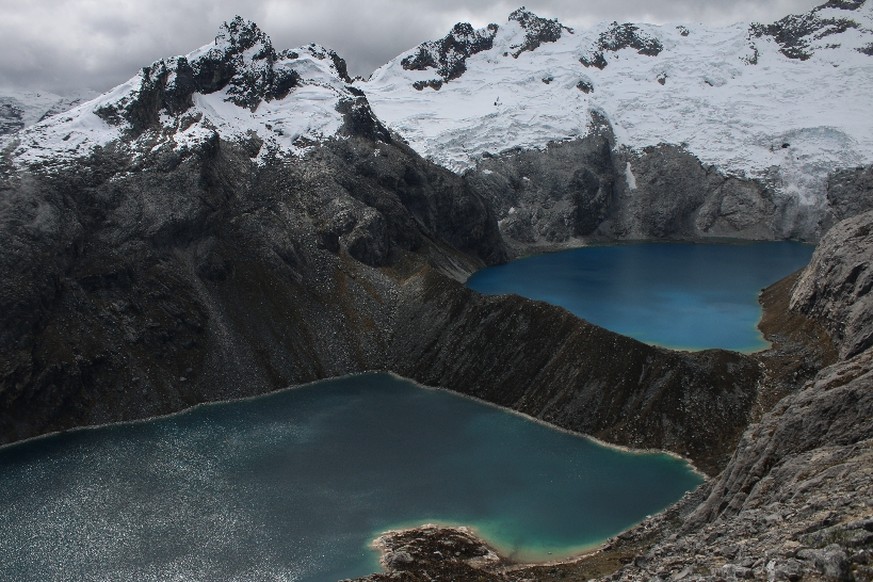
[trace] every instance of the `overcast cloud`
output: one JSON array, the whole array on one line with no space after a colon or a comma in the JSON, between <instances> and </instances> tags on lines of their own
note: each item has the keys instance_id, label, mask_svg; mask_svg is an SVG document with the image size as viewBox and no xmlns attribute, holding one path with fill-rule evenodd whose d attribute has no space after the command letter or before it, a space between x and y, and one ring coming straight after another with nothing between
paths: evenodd
<instances>
[{"instance_id":1,"label":"overcast cloud","mask_svg":"<svg viewBox=\"0 0 873 582\"><path fill-rule=\"evenodd\" d=\"M220 24L238 14L254 21L270 36L279 51L315 42L334 49L348 61L352 75L367 75L389 59L421 42L443 36L455 22L466 21L480 27L490 22L504 23L508 14L526 0L511 2L484 0L376 0L360 1L338 0L201 0L0 0L0 86L55 91L86 88L103 91L130 78L139 68L163 57L183 54L212 41ZM718 25L742 21L772 22L788 14L804 12L825 0L529 0L525 6L541 16L558 19L568 26L585 27L600 21L702 23Z\"/></svg>"}]
</instances>

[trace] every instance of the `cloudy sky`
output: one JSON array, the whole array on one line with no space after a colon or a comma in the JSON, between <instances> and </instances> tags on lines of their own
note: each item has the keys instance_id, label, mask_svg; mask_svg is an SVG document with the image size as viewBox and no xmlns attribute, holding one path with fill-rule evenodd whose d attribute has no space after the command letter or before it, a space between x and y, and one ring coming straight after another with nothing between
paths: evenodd
<instances>
[{"instance_id":1,"label":"cloudy sky","mask_svg":"<svg viewBox=\"0 0 873 582\"><path fill-rule=\"evenodd\" d=\"M221 23L237 14L255 21L270 36L276 49L294 48L314 41L334 49L348 61L352 75L365 75L398 54L426 40L444 36L455 22L466 21L481 27L490 22L504 23L509 13L525 1L457 0L235 0L7 0L0 1L0 86L60 92L84 88L103 91L130 78L139 68L161 58L186 53L211 41ZM825 0L527 0L526 7L541 16L558 19L568 26L585 27L600 21L679 22L719 25L742 21L770 22L788 14L804 12Z\"/></svg>"}]
</instances>

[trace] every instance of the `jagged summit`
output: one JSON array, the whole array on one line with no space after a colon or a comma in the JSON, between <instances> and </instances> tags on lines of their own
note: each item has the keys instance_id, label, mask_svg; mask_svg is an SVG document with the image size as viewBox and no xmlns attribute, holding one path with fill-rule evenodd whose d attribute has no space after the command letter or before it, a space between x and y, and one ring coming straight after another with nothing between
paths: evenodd
<instances>
[{"instance_id":1,"label":"jagged summit","mask_svg":"<svg viewBox=\"0 0 873 582\"><path fill-rule=\"evenodd\" d=\"M411 84L417 91L428 87L437 91L446 83L462 76L466 70L467 59L479 53L492 50L498 33L513 40L503 49L503 56L511 56L517 59L523 52L536 50L542 43L553 43L560 39L564 32L573 33L572 29L562 25L556 19L552 20L539 17L522 6L511 13L507 20L507 26L502 28L496 24L492 23L481 29L474 29L470 23L457 23L444 38L423 43L399 58L401 67L408 71L421 71L430 75L437 74L436 78L417 78Z\"/></svg>"},{"instance_id":2,"label":"jagged summit","mask_svg":"<svg viewBox=\"0 0 873 582\"><path fill-rule=\"evenodd\" d=\"M870 1L830 1L803 15L787 17L768 26L743 23L718 28L689 24L660 25L606 22L587 28L571 28L520 9L488 37L488 45L464 58L462 72L445 82L433 67L410 68L403 66L419 49L398 56L361 84L378 116L423 155L459 172L476 165L480 159L511 149L542 149L551 142L585 137L603 127L599 119L610 125L616 146L639 151L665 143L677 146L725 174L755 178L772 185L778 191L810 205L821 204L826 176L836 167L855 167L873 160L873 118L869 114L869 96L873 91L873 18Z\"/></svg>"},{"instance_id":3,"label":"jagged summit","mask_svg":"<svg viewBox=\"0 0 873 582\"><path fill-rule=\"evenodd\" d=\"M556 19L549 20L536 15L523 6L511 13L508 18L508 22L517 22L524 32L524 39L518 44L513 46L512 56L516 58L523 52L536 50L542 43L558 42L564 32L573 33L572 29L563 25Z\"/></svg>"},{"instance_id":4,"label":"jagged summit","mask_svg":"<svg viewBox=\"0 0 873 582\"><path fill-rule=\"evenodd\" d=\"M222 25L212 42L186 55L162 59L144 68L132 79L95 99L16 134L12 146L13 159L28 165L50 165L87 155L96 148L111 145L133 156L148 155L165 147L184 152L217 137L232 140L260 139L259 156L267 156L279 152L299 154L312 144L346 131L368 131L387 141L387 132L374 120L364 95L350 86L345 62L332 50L313 44L294 50L276 51L269 37L257 25L238 16Z\"/></svg>"},{"instance_id":5,"label":"jagged summit","mask_svg":"<svg viewBox=\"0 0 873 582\"><path fill-rule=\"evenodd\" d=\"M848 48L873 57L873 3L869 0L830 0L807 13L796 15L790 15L774 23L767 25L753 23L750 28L750 37L756 58L759 50L756 42L763 40L774 42L780 47L780 52L789 59L808 60L816 53L835 49Z\"/></svg>"}]
</instances>

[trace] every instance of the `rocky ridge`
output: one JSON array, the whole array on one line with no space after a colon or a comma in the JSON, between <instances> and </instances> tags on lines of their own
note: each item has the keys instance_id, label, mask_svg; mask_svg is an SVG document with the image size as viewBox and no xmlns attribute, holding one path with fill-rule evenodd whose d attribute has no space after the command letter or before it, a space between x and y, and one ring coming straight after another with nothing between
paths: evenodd
<instances>
[{"instance_id":1,"label":"rocky ridge","mask_svg":"<svg viewBox=\"0 0 873 582\"><path fill-rule=\"evenodd\" d=\"M481 30L476 30L468 23L458 23L447 36L440 40L423 43L417 48L415 53L407 56L401 62L403 69L424 71L433 68L440 78L427 81L417 81L413 87L420 90L427 86L438 91L443 83L460 77L466 69L465 61L468 57L481 51L490 49L493 45L493 39L498 27L495 23Z\"/></svg>"},{"instance_id":2,"label":"rocky ridge","mask_svg":"<svg viewBox=\"0 0 873 582\"><path fill-rule=\"evenodd\" d=\"M582 322L559 308L517 298L480 298L457 282L473 270L510 256L497 225L498 214L518 249L567 241L559 226L573 237L688 237L734 233L779 238L791 231L781 217L798 209L780 204L762 184L711 172L680 146L621 151L614 126L593 115L587 138L536 152L517 151L487 159L495 165L461 176L426 161L383 126L370 110L367 97L343 78L341 60L318 46L279 54L253 24L233 20L214 44L184 57L160 61L112 93L15 135L0 160L0 346L0 432L3 443L63 428L168 413L200 402L256 394L308 380L372 369L390 370L520 410L561 426L632 446L667 448L688 456L715 479L668 512L611 542L601 555L630 560L618 579L828 576L863 580L869 573L870 394L869 212L836 225L793 292L782 283L782 304L795 306L798 319L816 321L834 335L841 358L800 389L828 358L776 347L788 364L715 350L690 355L646 346ZM829 212L803 218L820 227L864 208L869 169L844 169L829 176ZM552 570L485 571L474 572L483 579L552 576ZM582 562L554 567L567 576L593 576ZM510 185L511 204L496 195L503 179ZM566 37L517 56L520 62ZM703 181L708 192L695 195L690 184ZM277 129L276 118L299 125ZM527 221L507 220L524 210Z\"/></svg>"},{"instance_id":3,"label":"rocky ridge","mask_svg":"<svg viewBox=\"0 0 873 582\"><path fill-rule=\"evenodd\" d=\"M364 579L426 580L452 569L467 568L469 579L513 581L550 579L635 581L666 580L722 581L737 580L818 580L865 581L873 579L873 423L873 346L851 355L857 341L869 328L864 317L852 319L835 346L843 356L788 392L747 427L722 474L687 495L673 507L609 541L596 552L565 563L532 566L512 565L498 558L472 565L461 558L437 560L416 552L435 543L433 530L388 533L382 543L387 552L401 550L414 559L399 564L384 562L387 571ZM811 299L814 309L800 299L808 297L810 274L818 273L820 287L839 289L854 283L851 269L846 269L839 242L848 239L856 241L849 257L870 257L873 243L865 233L873 219L869 212L840 222L825 239L814 260L798 278L777 284L767 292L784 296L776 303L809 313L823 326L831 326L829 313L873 312L873 295L821 294ZM466 540L465 555L487 555L490 549L481 541ZM834 264L837 268L822 269L824 264ZM464 532L448 532L449 539Z\"/></svg>"},{"instance_id":4,"label":"rocky ridge","mask_svg":"<svg viewBox=\"0 0 873 582\"><path fill-rule=\"evenodd\" d=\"M146 159L168 149L179 151L194 149L217 138L239 142L259 141L255 154L264 157L301 154L317 142L366 129L377 139L390 140L387 132L376 119L360 91L350 86L345 64L333 51L314 45L277 53L268 37L255 24L237 18L223 25L213 43L183 56L162 59L144 68L126 83L45 123L40 123L8 137L4 145L10 160L18 165L62 166L107 146L128 158Z\"/></svg>"},{"instance_id":5,"label":"rocky ridge","mask_svg":"<svg viewBox=\"0 0 873 582\"><path fill-rule=\"evenodd\" d=\"M843 221L834 226L819 246L809 266L798 281L791 300L791 308L805 313L822 322L839 344L841 357L848 359L873 347L873 311L868 304L873 286L873 271L870 251L873 247L873 212L865 212L852 221Z\"/></svg>"},{"instance_id":6,"label":"rocky ridge","mask_svg":"<svg viewBox=\"0 0 873 582\"><path fill-rule=\"evenodd\" d=\"M86 91L62 95L46 92L23 91L6 88L0 90L0 137L17 132L49 117L66 111L86 100L94 96L92 92Z\"/></svg>"},{"instance_id":7,"label":"rocky ridge","mask_svg":"<svg viewBox=\"0 0 873 582\"><path fill-rule=\"evenodd\" d=\"M618 207L643 213L648 203L665 201L658 187L650 198L638 186L683 179L688 171L720 193L706 200L692 192L683 195L683 218L695 213L680 231L708 236L817 239L832 222L828 189L839 173L869 167L873 159L873 132L867 130L866 85L873 63L862 48L872 40L873 20L868 2L829 3L792 19L809 24L799 28L780 21L773 30L795 30L795 36L809 44L810 57L803 61L787 57L773 35L756 36L757 24L713 29L687 25L665 26L612 22L566 33L515 56L513 47L521 45L526 31L513 19L498 28L486 47L464 59L464 73L437 91L417 91L412 86L433 80L432 72L405 69L399 64L415 55L407 52L376 71L368 81L355 83L366 92L377 116L425 156L459 173L484 174L478 182L513 186L499 207L524 212L514 199L520 188L537 190L535 205L549 215L554 207L561 216L533 217L523 236L543 244L569 244ZM597 140L608 126L613 154L612 183L623 191L610 198L599 186L598 199L619 204L596 204L582 226L552 228L551 222L574 221L572 204L566 202L591 184L579 174L560 184L550 168L541 177L513 167L514 158L526 165L541 152L543 160L534 164L548 166L551 151L570 143ZM605 229L613 238L647 236L631 219ZM586 166L588 145L581 143L581 160L564 157L583 173L602 174L596 166ZM523 217L499 216L513 229ZM662 169L664 164L676 167L669 173ZM548 193L560 185L556 199ZM743 122L755 118L754 127Z\"/></svg>"},{"instance_id":8,"label":"rocky ridge","mask_svg":"<svg viewBox=\"0 0 873 582\"><path fill-rule=\"evenodd\" d=\"M805 14L788 16L774 23L767 25L754 23L750 26L749 33L754 53L752 58L756 59L759 52L755 43L760 39L771 40L779 45L781 54L789 58L804 61L810 59L818 51L837 48L841 42L850 42L853 50L869 55L873 46L873 29L868 21L853 19L853 15L865 12L868 17L872 9L865 0L830 0ZM846 35L847 31L853 34Z\"/></svg>"},{"instance_id":9,"label":"rocky ridge","mask_svg":"<svg viewBox=\"0 0 873 582\"><path fill-rule=\"evenodd\" d=\"M439 91L443 84L459 78L466 72L466 60L478 53L491 50L494 46L494 39L500 27L493 23L480 30L476 30L468 23L458 23L443 39L423 43L399 61L402 68L409 71L427 71L432 70L438 75L438 79L417 80L411 84L415 89L420 91L426 87ZM545 42L554 42L560 39L564 31L572 34L572 30L562 25L558 21L541 18L522 7L509 14L508 22L517 24L522 32L522 38L515 44L511 45L505 54L516 58L525 51L532 51Z\"/></svg>"},{"instance_id":10,"label":"rocky ridge","mask_svg":"<svg viewBox=\"0 0 873 582\"><path fill-rule=\"evenodd\" d=\"M490 207L466 179L423 160L370 116L365 97L346 85L328 52L309 48L283 61L256 26L236 20L224 27L215 44L180 58L160 61L119 89L64 116L36 126L7 152L3 172L2 335L4 350L0 381L2 439L6 442L73 426L136 418L175 411L198 402L255 394L301 382L366 370L390 370L419 381L475 395L576 430L633 446L667 448L686 454L714 475L732 450L724 431L736 437L754 405L759 366L748 357L719 351L685 355L647 346L591 326L558 308L513 298L483 300L457 282L479 267L509 257ZM329 89L340 126L334 137L288 153L264 148L270 134L233 132L206 115L205 103L224 103L223 119L255 119L273 106L300 105L308 84ZM79 145L56 144L77 162L65 165L63 155L46 161L38 138L80 127L83 119L114 139L95 146L88 134ZM275 90L279 78L299 79L284 98ZM200 114L201 138L187 139L189 121ZM282 78L269 70L293 65L297 76ZM603 386L615 386L609 399L602 399ZM303 65L315 66L319 75L307 74ZM302 107L289 123L309 112Z\"/></svg>"}]
</instances>

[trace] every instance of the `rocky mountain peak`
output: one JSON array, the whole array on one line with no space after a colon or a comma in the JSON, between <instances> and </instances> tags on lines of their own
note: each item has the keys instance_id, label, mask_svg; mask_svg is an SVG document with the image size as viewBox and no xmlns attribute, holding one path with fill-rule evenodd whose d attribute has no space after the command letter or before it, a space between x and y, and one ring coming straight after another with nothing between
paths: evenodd
<instances>
[{"instance_id":1,"label":"rocky mountain peak","mask_svg":"<svg viewBox=\"0 0 873 582\"><path fill-rule=\"evenodd\" d=\"M466 59L473 55L492 48L494 38L498 29L497 24L489 24L486 28L475 30L470 23L457 23L446 36L441 39L423 43L411 54L402 60L401 65L406 70L422 70L434 69L440 78L415 85L417 89L422 89L427 86L438 90L443 83L460 77L466 70Z\"/></svg>"},{"instance_id":2,"label":"rocky mountain peak","mask_svg":"<svg viewBox=\"0 0 873 582\"><path fill-rule=\"evenodd\" d=\"M786 57L803 61L810 59L818 51L839 48L846 43L859 52L873 56L873 4L866 0L830 0L804 14L790 15L769 25L752 23L749 30L750 39L771 40L778 44L780 52Z\"/></svg>"},{"instance_id":3,"label":"rocky mountain peak","mask_svg":"<svg viewBox=\"0 0 873 582\"><path fill-rule=\"evenodd\" d=\"M609 64L604 53L617 51L628 48L635 50L639 54L649 56L658 56L663 49L662 43L656 38L644 32L636 25L629 23L620 24L614 20L609 27L599 35L591 50L580 58L580 62L587 67L593 66L603 70Z\"/></svg>"},{"instance_id":4,"label":"rocky mountain peak","mask_svg":"<svg viewBox=\"0 0 873 582\"><path fill-rule=\"evenodd\" d=\"M212 45L207 45L188 55L163 59L143 68L140 74L141 83L138 91L129 98L98 108L95 112L108 123L115 125L125 122L130 124L135 135L158 125L161 112L176 116L192 107L194 93L209 94L226 90L226 101L254 111L263 100L282 99L301 79L293 68L276 66L279 56L274 49L269 37L258 28L256 24L237 16L221 26Z\"/></svg>"},{"instance_id":5,"label":"rocky mountain peak","mask_svg":"<svg viewBox=\"0 0 873 582\"><path fill-rule=\"evenodd\" d=\"M223 23L219 28L215 41L216 46L221 45L227 53L241 54L248 50L255 49L256 54L262 56L270 56L275 60L276 54L272 46L271 40L253 21L248 21L237 15L232 19Z\"/></svg>"},{"instance_id":6,"label":"rocky mountain peak","mask_svg":"<svg viewBox=\"0 0 873 582\"><path fill-rule=\"evenodd\" d=\"M549 20L538 16L523 6L510 13L508 20L512 22L517 22L526 33L523 42L513 46L513 56L517 58L522 52L536 50L542 43L558 41L564 32L573 33L572 29L563 25L556 19Z\"/></svg>"},{"instance_id":7,"label":"rocky mountain peak","mask_svg":"<svg viewBox=\"0 0 873 582\"><path fill-rule=\"evenodd\" d=\"M212 42L185 55L162 59L142 68L136 76L103 95L45 123L19 132L13 158L32 167L62 165L112 143L134 158L148 157L165 147L184 154L220 138L250 143L253 155L268 157L278 152L298 154L335 135L365 135L385 142L391 138L373 115L364 94L350 86L346 63L332 50L314 44L293 50L276 51L269 37L257 25L238 16L222 25Z\"/></svg>"}]
</instances>

